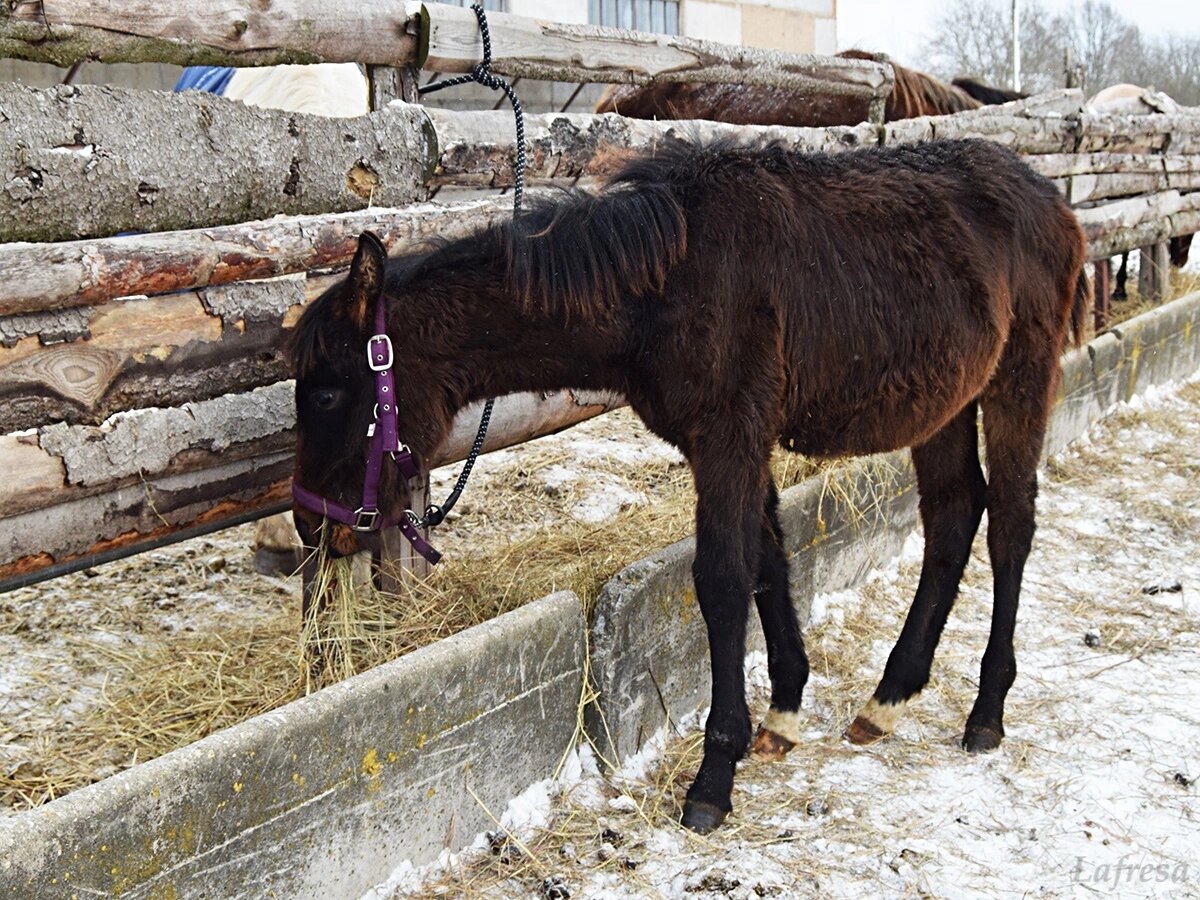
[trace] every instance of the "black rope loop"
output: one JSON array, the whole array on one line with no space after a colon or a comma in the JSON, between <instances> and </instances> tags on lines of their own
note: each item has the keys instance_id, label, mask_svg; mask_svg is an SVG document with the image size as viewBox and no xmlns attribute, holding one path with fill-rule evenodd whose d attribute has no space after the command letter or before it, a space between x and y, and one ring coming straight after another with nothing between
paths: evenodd
<instances>
[{"instance_id":1,"label":"black rope loop","mask_svg":"<svg viewBox=\"0 0 1200 900\"><path fill-rule=\"evenodd\" d=\"M526 162L525 133L523 107L510 83L491 72L492 48L490 33L485 11L481 3L471 5L478 21L483 45L483 59L474 66L470 74L458 76L418 88L418 94L430 93L449 87L475 82L494 90L502 91L508 99L514 111L516 139L516 162L514 172L514 196L513 211L514 219L520 215L523 200ZM470 474L484 444L495 401L489 399L484 406L478 431L463 468L446 502L442 505L430 504L416 527L434 527L442 523L463 492Z\"/></svg>"},{"instance_id":2,"label":"black rope loop","mask_svg":"<svg viewBox=\"0 0 1200 900\"><path fill-rule=\"evenodd\" d=\"M514 218L521 212L524 190L524 173L526 166L525 132L523 107L510 83L491 71L492 55L492 44L485 11L481 3L475 3L470 7L475 14L479 25L483 48L483 59L473 66L471 73L454 77L420 87L417 94L432 93L448 87L457 86L473 82L504 93L512 106L514 113L516 136L516 163L514 171Z\"/></svg>"}]
</instances>

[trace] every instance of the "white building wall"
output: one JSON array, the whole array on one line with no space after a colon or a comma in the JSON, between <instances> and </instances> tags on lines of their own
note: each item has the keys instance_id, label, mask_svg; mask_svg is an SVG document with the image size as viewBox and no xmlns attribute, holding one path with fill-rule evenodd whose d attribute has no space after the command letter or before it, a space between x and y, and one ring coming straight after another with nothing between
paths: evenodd
<instances>
[{"instance_id":1,"label":"white building wall","mask_svg":"<svg viewBox=\"0 0 1200 900\"><path fill-rule=\"evenodd\" d=\"M834 55L837 51L837 30L835 18L818 18L815 23L814 35L815 41L813 52L824 55Z\"/></svg>"},{"instance_id":2,"label":"white building wall","mask_svg":"<svg viewBox=\"0 0 1200 900\"><path fill-rule=\"evenodd\" d=\"M795 52L833 54L836 50L836 0L680 0L681 31L686 36L728 43Z\"/></svg>"},{"instance_id":3,"label":"white building wall","mask_svg":"<svg viewBox=\"0 0 1200 900\"><path fill-rule=\"evenodd\" d=\"M706 2L706 0L685 0L681 3L680 24L682 33L687 36L730 44L742 44L742 13L739 5L728 3Z\"/></svg>"},{"instance_id":4,"label":"white building wall","mask_svg":"<svg viewBox=\"0 0 1200 900\"><path fill-rule=\"evenodd\" d=\"M589 0L507 0L505 8L507 13L569 24L588 24Z\"/></svg>"}]
</instances>

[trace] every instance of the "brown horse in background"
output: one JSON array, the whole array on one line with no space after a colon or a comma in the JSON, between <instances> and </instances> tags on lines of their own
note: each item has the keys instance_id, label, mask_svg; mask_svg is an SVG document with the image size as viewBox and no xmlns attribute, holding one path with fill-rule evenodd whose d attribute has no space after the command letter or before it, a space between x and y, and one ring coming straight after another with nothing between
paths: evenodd
<instances>
[{"instance_id":1,"label":"brown horse in background","mask_svg":"<svg viewBox=\"0 0 1200 900\"><path fill-rule=\"evenodd\" d=\"M884 738L926 681L984 510L994 583L993 615L976 698L961 740L968 751L988 751L1002 742L1005 697L1016 675L1013 639L1023 570L1033 537L1037 468L1069 327L1079 334L1088 301L1082 229L1056 188L1005 148L983 141L938 142L807 155L780 148L669 145L629 163L600 194L563 193L504 223L390 262L375 236L364 235L349 276L310 304L296 326L290 351L297 381L296 521L308 547L323 539L335 555L377 548L382 522L404 522L412 499L401 465L380 468L380 433L390 431L419 475L427 471L459 410L472 402L513 392L588 388L622 393L651 430L680 449L691 467L697 495L694 582L709 641L713 689L702 764L687 794L682 823L700 832L715 828L729 813L735 768L753 741L743 678L749 602L756 604L767 645L772 702L753 746L764 757L780 756L801 740L800 702L810 669L794 608L770 462L775 444L811 456L859 455L912 446L925 539L924 563L910 612L875 692L847 733L858 744ZM982 409L988 468L986 480L979 460L977 419Z\"/></svg>"},{"instance_id":2,"label":"brown horse in background","mask_svg":"<svg viewBox=\"0 0 1200 900\"><path fill-rule=\"evenodd\" d=\"M612 85L596 105L596 113L612 112L638 119L702 119L736 124L817 127L858 124L868 119L869 102L862 98L817 93L809 94L792 89L758 85L656 82L645 85ZM885 105L885 121L953 113L1023 98L1028 95L987 86L970 79L957 79L950 85L926 74L892 63L896 78ZM836 55L843 58L887 62L884 55L849 49Z\"/></svg>"}]
</instances>

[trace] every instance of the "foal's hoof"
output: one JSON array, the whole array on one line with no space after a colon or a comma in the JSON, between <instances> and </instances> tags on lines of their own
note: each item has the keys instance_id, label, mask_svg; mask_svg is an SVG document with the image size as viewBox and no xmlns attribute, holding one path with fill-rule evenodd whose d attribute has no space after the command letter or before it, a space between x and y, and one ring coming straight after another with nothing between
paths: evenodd
<instances>
[{"instance_id":1,"label":"foal's hoof","mask_svg":"<svg viewBox=\"0 0 1200 900\"><path fill-rule=\"evenodd\" d=\"M728 812L708 803L698 801L686 800L681 820L683 826L699 834L705 834L711 832L722 824L727 816Z\"/></svg>"},{"instance_id":2,"label":"foal's hoof","mask_svg":"<svg viewBox=\"0 0 1200 900\"><path fill-rule=\"evenodd\" d=\"M990 751L999 747L1003 737L1003 730L989 727L968 726L962 740L962 745L965 750L972 753L977 753Z\"/></svg>"},{"instance_id":3,"label":"foal's hoof","mask_svg":"<svg viewBox=\"0 0 1200 900\"><path fill-rule=\"evenodd\" d=\"M756 734L752 748L752 753L756 758L767 761L779 761L795 746L795 742L767 728L760 726Z\"/></svg>"},{"instance_id":4,"label":"foal's hoof","mask_svg":"<svg viewBox=\"0 0 1200 900\"><path fill-rule=\"evenodd\" d=\"M861 746L867 746L878 742L887 737L888 733L883 731L870 720L860 715L850 724L843 736L853 744Z\"/></svg>"}]
</instances>

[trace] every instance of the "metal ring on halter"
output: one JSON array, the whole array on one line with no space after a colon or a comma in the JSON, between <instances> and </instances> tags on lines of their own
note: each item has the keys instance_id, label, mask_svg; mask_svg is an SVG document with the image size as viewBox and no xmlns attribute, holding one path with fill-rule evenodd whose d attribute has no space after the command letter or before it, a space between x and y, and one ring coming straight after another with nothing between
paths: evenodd
<instances>
[{"instance_id":1,"label":"metal ring on halter","mask_svg":"<svg viewBox=\"0 0 1200 900\"><path fill-rule=\"evenodd\" d=\"M355 532L368 532L376 530L378 520L381 514L379 510L365 510L361 507L353 511L356 519L354 523L350 526Z\"/></svg>"}]
</instances>

